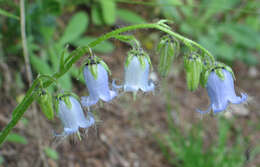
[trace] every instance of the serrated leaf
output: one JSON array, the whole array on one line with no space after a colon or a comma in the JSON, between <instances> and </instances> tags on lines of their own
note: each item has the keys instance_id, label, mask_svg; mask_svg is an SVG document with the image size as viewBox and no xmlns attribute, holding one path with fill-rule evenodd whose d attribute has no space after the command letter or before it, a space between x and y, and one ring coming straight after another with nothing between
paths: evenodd
<instances>
[{"instance_id":1,"label":"serrated leaf","mask_svg":"<svg viewBox=\"0 0 260 167\"><path fill-rule=\"evenodd\" d=\"M68 25L65 30L64 33L59 42L60 45L64 45L64 44L73 42L74 41L80 37L86 30L88 26L88 15L84 12L78 12L73 16L68 24Z\"/></svg>"},{"instance_id":2,"label":"serrated leaf","mask_svg":"<svg viewBox=\"0 0 260 167\"><path fill-rule=\"evenodd\" d=\"M28 143L26 138L25 137L15 133L11 133L7 136L6 141L6 142L10 142L22 144L27 144Z\"/></svg>"},{"instance_id":3,"label":"serrated leaf","mask_svg":"<svg viewBox=\"0 0 260 167\"><path fill-rule=\"evenodd\" d=\"M113 0L99 0L101 6L103 19L104 19L105 23L109 25L113 25L115 23L116 19L116 2Z\"/></svg>"},{"instance_id":4,"label":"serrated leaf","mask_svg":"<svg viewBox=\"0 0 260 167\"><path fill-rule=\"evenodd\" d=\"M50 158L54 160L58 160L59 159L59 155L57 151L49 147L45 147L44 150L45 154Z\"/></svg>"},{"instance_id":5,"label":"serrated leaf","mask_svg":"<svg viewBox=\"0 0 260 167\"><path fill-rule=\"evenodd\" d=\"M117 16L119 19L128 23L135 24L139 24L146 23L146 22L142 17L135 13L129 10L125 9L117 9Z\"/></svg>"}]
</instances>

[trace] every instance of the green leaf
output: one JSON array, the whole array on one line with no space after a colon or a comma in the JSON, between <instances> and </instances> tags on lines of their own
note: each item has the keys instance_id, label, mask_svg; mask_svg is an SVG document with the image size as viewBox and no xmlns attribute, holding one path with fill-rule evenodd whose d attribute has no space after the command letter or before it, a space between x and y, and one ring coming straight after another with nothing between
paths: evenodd
<instances>
[{"instance_id":1,"label":"green leaf","mask_svg":"<svg viewBox=\"0 0 260 167\"><path fill-rule=\"evenodd\" d=\"M6 141L6 142L10 142L22 144L27 144L28 143L26 138L25 137L15 133L11 133L7 136Z\"/></svg>"},{"instance_id":2,"label":"green leaf","mask_svg":"<svg viewBox=\"0 0 260 167\"><path fill-rule=\"evenodd\" d=\"M64 33L59 42L59 44L64 45L64 44L72 42L78 39L86 30L88 26L88 15L86 13L82 12L78 12L73 16L68 24L68 25L65 30Z\"/></svg>"},{"instance_id":3,"label":"green leaf","mask_svg":"<svg viewBox=\"0 0 260 167\"><path fill-rule=\"evenodd\" d=\"M6 11L2 9L0 9L0 15L1 15L14 19L18 20L21 19L17 16Z\"/></svg>"},{"instance_id":4,"label":"green leaf","mask_svg":"<svg viewBox=\"0 0 260 167\"><path fill-rule=\"evenodd\" d=\"M103 42L97 45L93 48L92 47L93 51L94 51L102 53L111 53L115 48L113 44L111 42L107 41L103 41ZM98 38L92 37L86 37L82 38L78 40L73 42L73 44L79 47L80 46L86 46L91 42L97 39Z\"/></svg>"},{"instance_id":5,"label":"green leaf","mask_svg":"<svg viewBox=\"0 0 260 167\"><path fill-rule=\"evenodd\" d=\"M91 8L91 17L94 24L99 26L103 24L102 15L102 13L100 7L99 9L97 5L93 5Z\"/></svg>"},{"instance_id":6,"label":"green leaf","mask_svg":"<svg viewBox=\"0 0 260 167\"><path fill-rule=\"evenodd\" d=\"M135 13L129 10L125 9L117 9L117 16L119 19L128 23L135 24L139 24L147 22L142 18L142 17Z\"/></svg>"},{"instance_id":7,"label":"green leaf","mask_svg":"<svg viewBox=\"0 0 260 167\"><path fill-rule=\"evenodd\" d=\"M54 160L58 160L59 158L59 153L55 150L49 147L45 147L44 150L45 154L50 158Z\"/></svg>"},{"instance_id":8,"label":"green leaf","mask_svg":"<svg viewBox=\"0 0 260 167\"><path fill-rule=\"evenodd\" d=\"M67 73L63 75L63 76L58 79L58 81L63 89L68 91L72 89L72 83L71 76L69 72L67 72Z\"/></svg>"},{"instance_id":9,"label":"green leaf","mask_svg":"<svg viewBox=\"0 0 260 167\"><path fill-rule=\"evenodd\" d=\"M114 0L99 0L101 6L103 19L104 19L105 23L109 25L113 25L115 23L116 19L116 4Z\"/></svg>"},{"instance_id":10,"label":"green leaf","mask_svg":"<svg viewBox=\"0 0 260 167\"><path fill-rule=\"evenodd\" d=\"M49 74L49 75L53 73L54 72L51 68L48 63L39 57L33 54L30 57L30 59L32 66L38 73L43 74Z\"/></svg>"}]
</instances>

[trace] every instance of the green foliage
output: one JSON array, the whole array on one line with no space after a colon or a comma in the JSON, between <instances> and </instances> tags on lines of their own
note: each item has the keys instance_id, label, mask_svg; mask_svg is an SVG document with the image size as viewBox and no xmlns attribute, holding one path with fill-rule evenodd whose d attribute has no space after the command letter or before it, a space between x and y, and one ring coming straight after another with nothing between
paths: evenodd
<instances>
[{"instance_id":1,"label":"green foliage","mask_svg":"<svg viewBox=\"0 0 260 167\"><path fill-rule=\"evenodd\" d=\"M204 167L217 167L221 166L232 167L243 167L246 161L246 157L244 155L246 149L246 143L240 134L240 132L236 133L235 139L232 139L232 146L228 145L228 141L230 140L231 126L230 122L222 117L219 117L218 122L218 133L213 141L206 141L205 132L202 127L203 125L201 122L197 124L192 125L191 129L183 131L178 126L173 123L171 112L171 108L172 107L168 106L168 122L169 132L157 138L158 143L165 157L169 162L171 164L176 166L185 167L203 166ZM212 142L205 147L205 142Z\"/></svg>"},{"instance_id":2,"label":"green foliage","mask_svg":"<svg viewBox=\"0 0 260 167\"><path fill-rule=\"evenodd\" d=\"M100 5L102 10L102 16L104 20L105 23L109 25L113 25L115 23L116 19L116 2L113 0L99 0Z\"/></svg>"},{"instance_id":3,"label":"green foliage","mask_svg":"<svg viewBox=\"0 0 260 167\"><path fill-rule=\"evenodd\" d=\"M44 150L45 154L50 158L54 160L58 160L59 159L59 155L57 151L49 147L45 147Z\"/></svg>"},{"instance_id":4,"label":"green foliage","mask_svg":"<svg viewBox=\"0 0 260 167\"><path fill-rule=\"evenodd\" d=\"M157 0L158 5L165 18L172 20L174 20L175 24L179 26L181 32L191 36L215 55L218 59L226 61L228 64L238 60L242 61L250 65L254 65L258 62L254 52L260 51L260 22L257 16L257 6L260 6L260 2L256 0L248 1L244 3L240 0L199 0L198 2L194 0L190 0L185 3L181 0Z\"/></svg>"},{"instance_id":5,"label":"green foliage","mask_svg":"<svg viewBox=\"0 0 260 167\"><path fill-rule=\"evenodd\" d=\"M10 142L15 143L22 144L26 145L28 142L26 138L25 137L15 133L11 133L7 136L6 141L6 142Z\"/></svg>"},{"instance_id":6,"label":"green foliage","mask_svg":"<svg viewBox=\"0 0 260 167\"><path fill-rule=\"evenodd\" d=\"M137 14L129 10L125 9L117 9L117 17L121 20L125 21L125 22L133 24L137 24L146 23L146 21L141 17Z\"/></svg>"},{"instance_id":7,"label":"green foliage","mask_svg":"<svg viewBox=\"0 0 260 167\"><path fill-rule=\"evenodd\" d=\"M10 18L19 20L19 17L15 15L0 8L0 15L2 15Z\"/></svg>"},{"instance_id":8,"label":"green foliage","mask_svg":"<svg viewBox=\"0 0 260 167\"><path fill-rule=\"evenodd\" d=\"M59 44L62 45L73 42L74 41L79 39L83 34L86 30L88 26L88 15L86 13L82 12L78 12L71 18L60 40L59 39Z\"/></svg>"}]
</instances>

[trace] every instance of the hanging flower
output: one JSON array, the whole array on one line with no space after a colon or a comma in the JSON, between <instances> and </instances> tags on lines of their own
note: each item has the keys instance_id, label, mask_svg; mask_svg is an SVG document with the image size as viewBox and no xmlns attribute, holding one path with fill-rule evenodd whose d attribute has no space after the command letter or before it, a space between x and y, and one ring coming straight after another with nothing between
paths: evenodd
<instances>
[{"instance_id":1,"label":"hanging flower","mask_svg":"<svg viewBox=\"0 0 260 167\"><path fill-rule=\"evenodd\" d=\"M121 86L116 85L114 81L113 83L113 87L118 88L124 87L123 88L125 92L136 92L140 89L144 92L153 91L155 87L154 83L150 80L149 81L149 76L150 60L148 56L144 55L132 55L130 54L127 59L125 65L125 71L124 84Z\"/></svg>"},{"instance_id":2,"label":"hanging flower","mask_svg":"<svg viewBox=\"0 0 260 167\"><path fill-rule=\"evenodd\" d=\"M117 97L117 92L114 90L109 90L108 73L107 71L108 69L104 62L101 62L96 64L97 63L87 64L84 68L84 77L89 94L90 95L86 97L86 96L81 98L81 103L82 101L83 106L88 107L93 105L97 103L99 100L100 99L106 102L108 102L114 98L116 95Z\"/></svg>"},{"instance_id":3,"label":"hanging flower","mask_svg":"<svg viewBox=\"0 0 260 167\"><path fill-rule=\"evenodd\" d=\"M202 113L206 113L210 111L212 109L214 113L215 114L222 111L226 109L229 103L238 104L239 104L247 100L247 96L245 93L241 93L241 97L237 96L234 89L234 83L232 73L225 69L218 69L213 71L209 74L207 82L206 87L208 94L211 103L207 111L202 111L198 110L198 112ZM221 79L220 75L222 75Z\"/></svg>"},{"instance_id":4,"label":"hanging flower","mask_svg":"<svg viewBox=\"0 0 260 167\"><path fill-rule=\"evenodd\" d=\"M76 133L79 133L79 128L82 128L87 129L96 123L93 115L90 113L86 119L82 109L82 108L79 102L74 97L70 96L68 98L68 96L60 99L58 103L58 115L62 122L64 126L64 132L60 135L55 135L58 136L65 136Z\"/></svg>"}]
</instances>

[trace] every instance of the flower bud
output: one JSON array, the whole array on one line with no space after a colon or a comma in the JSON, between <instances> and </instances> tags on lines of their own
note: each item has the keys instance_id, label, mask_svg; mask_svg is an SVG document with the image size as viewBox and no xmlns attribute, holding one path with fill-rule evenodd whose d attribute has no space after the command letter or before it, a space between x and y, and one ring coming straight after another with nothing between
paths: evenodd
<instances>
[{"instance_id":1,"label":"flower bud","mask_svg":"<svg viewBox=\"0 0 260 167\"><path fill-rule=\"evenodd\" d=\"M157 48L157 50L160 54L159 65L158 70L160 74L164 77L168 74L173 62L175 57L178 53L179 48L179 44L178 41L174 41L171 37L167 36L165 36L160 42Z\"/></svg>"},{"instance_id":2,"label":"flower bud","mask_svg":"<svg viewBox=\"0 0 260 167\"><path fill-rule=\"evenodd\" d=\"M198 87L199 86L201 71L202 73L203 64L200 57L198 55L194 54L192 54L184 59L184 65L186 72L186 80L188 88L191 91L195 91Z\"/></svg>"},{"instance_id":3,"label":"flower bud","mask_svg":"<svg viewBox=\"0 0 260 167\"><path fill-rule=\"evenodd\" d=\"M37 101L40 106L41 110L46 117L50 120L52 120L54 116L53 106L52 95L47 91L43 90L37 98Z\"/></svg>"}]
</instances>

